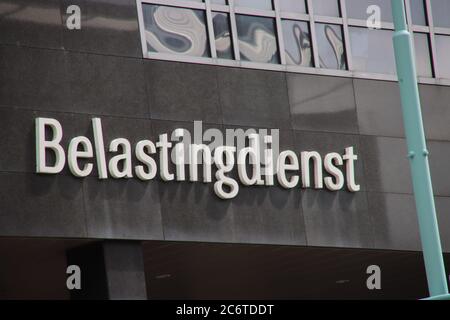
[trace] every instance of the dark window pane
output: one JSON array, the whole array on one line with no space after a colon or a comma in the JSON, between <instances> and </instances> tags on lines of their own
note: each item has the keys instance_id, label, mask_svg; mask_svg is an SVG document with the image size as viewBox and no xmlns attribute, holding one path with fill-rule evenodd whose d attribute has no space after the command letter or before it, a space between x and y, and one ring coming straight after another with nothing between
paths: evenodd
<instances>
[{"instance_id":1,"label":"dark window pane","mask_svg":"<svg viewBox=\"0 0 450 320\"><path fill-rule=\"evenodd\" d=\"M410 3L412 20L413 24L418 25L423 25L423 26L427 24L424 2L423 0L411 0Z\"/></svg>"},{"instance_id":2,"label":"dark window pane","mask_svg":"<svg viewBox=\"0 0 450 320\"><path fill-rule=\"evenodd\" d=\"M313 5L314 15L328 16L332 16L339 17L340 13L338 2L338 0L314 0L312 1Z\"/></svg>"},{"instance_id":3,"label":"dark window pane","mask_svg":"<svg viewBox=\"0 0 450 320\"><path fill-rule=\"evenodd\" d=\"M346 0L346 7L348 19L349 18L366 20L372 14L367 14L367 10L370 5L376 5L380 7L381 21L392 22L392 17L391 0Z\"/></svg>"},{"instance_id":4,"label":"dark window pane","mask_svg":"<svg viewBox=\"0 0 450 320\"><path fill-rule=\"evenodd\" d=\"M392 31L388 30L378 30L355 27L349 27L350 37L350 42L352 54L353 69L356 71L389 74L396 74L395 60L392 41Z\"/></svg>"},{"instance_id":5,"label":"dark window pane","mask_svg":"<svg viewBox=\"0 0 450 320\"><path fill-rule=\"evenodd\" d=\"M290 65L299 65L307 67L312 67L313 63L311 45L310 35L308 23L303 21L283 20L282 25L286 59L286 63Z\"/></svg>"},{"instance_id":6,"label":"dark window pane","mask_svg":"<svg viewBox=\"0 0 450 320\"><path fill-rule=\"evenodd\" d=\"M233 59L233 52L231 40L231 32L228 14L224 13L212 13L213 24L215 39L215 43L217 55L218 58L229 59Z\"/></svg>"},{"instance_id":7,"label":"dark window pane","mask_svg":"<svg viewBox=\"0 0 450 320\"><path fill-rule=\"evenodd\" d=\"M450 36L438 35L435 36L436 41L437 61L437 69L439 72L440 77L450 79L450 61L449 57L450 47Z\"/></svg>"},{"instance_id":8,"label":"dark window pane","mask_svg":"<svg viewBox=\"0 0 450 320\"><path fill-rule=\"evenodd\" d=\"M450 1L448 0L431 0L432 13L434 26L439 27L443 27L450 28Z\"/></svg>"},{"instance_id":9,"label":"dark window pane","mask_svg":"<svg viewBox=\"0 0 450 320\"><path fill-rule=\"evenodd\" d=\"M424 33L414 33L414 45L415 49L416 61L417 72L419 76L428 77L432 77L432 69L431 65L429 44L428 35Z\"/></svg>"},{"instance_id":10,"label":"dark window pane","mask_svg":"<svg viewBox=\"0 0 450 320\"><path fill-rule=\"evenodd\" d=\"M263 9L267 10L271 10L273 9L271 0L235 0L234 2L235 6L239 6L251 8Z\"/></svg>"},{"instance_id":11,"label":"dark window pane","mask_svg":"<svg viewBox=\"0 0 450 320\"><path fill-rule=\"evenodd\" d=\"M143 10L145 29L145 36L148 52L156 52L187 55L192 56L210 56L204 11L163 6L153 5L143 5Z\"/></svg>"},{"instance_id":12,"label":"dark window pane","mask_svg":"<svg viewBox=\"0 0 450 320\"><path fill-rule=\"evenodd\" d=\"M275 30L274 19L261 17L242 15L236 15L236 20L239 42L239 49L242 61L243 60L258 62L279 63L279 59L277 45L277 40L275 34Z\"/></svg>"},{"instance_id":13,"label":"dark window pane","mask_svg":"<svg viewBox=\"0 0 450 320\"><path fill-rule=\"evenodd\" d=\"M306 13L306 5L304 0L279 0L280 6L281 11L289 12L302 13Z\"/></svg>"},{"instance_id":14,"label":"dark window pane","mask_svg":"<svg viewBox=\"0 0 450 320\"><path fill-rule=\"evenodd\" d=\"M319 63L321 68L336 69L347 69L346 63L345 48L343 40L342 31L342 27L338 25L315 23L318 49L319 57Z\"/></svg>"}]
</instances>

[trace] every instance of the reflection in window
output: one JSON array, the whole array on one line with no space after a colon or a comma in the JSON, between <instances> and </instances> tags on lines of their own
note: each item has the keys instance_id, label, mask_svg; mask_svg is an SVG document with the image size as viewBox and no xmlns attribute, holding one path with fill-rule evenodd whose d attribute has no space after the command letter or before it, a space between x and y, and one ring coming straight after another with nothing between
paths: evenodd
<instances>
[{"instance_id":1,"label":"reflection in window","mask_svg":"<svg viewBox=\"0 0 450 320\"><path fill-rule=\"evenodd\" d=\"M443 27L450 28L450 1L448 0L431 0L431 6L432 10L433 22L435 27Z\"/></svg>"},{"instance_id":2,"label":"reflection in window","mask_svg":"<svg viewBox=\"0 0 450 320\"><path fill-rule=\"evenodd\" d=\"M285 47L286 63L290 65L298 65L308 67L312 67L313 63L309 28L307 22L299 21L287 20L283 20L282 23L283 35Z\"/></svg>"},{"instance_id":3,"label":"reflection in window","mask_svg":"<svg viewBox=\"0 0 450 320\"><path fill-rule=\"evenodd\" d=\"M271 10L273 9L271 0L235 0L234 2L235 6L238 6L252 8L260 9Z\"/></svg>"},{"instance_id":4,"label":"reflection in window","mask_svg":"<svg viewBox=\"0 0 450 320\"><path fill-rule=\"evenodd\" d=\"M261 17L242 15L236 15L236 21L239 43L239 49L242 60L267 63L279 63L277 44L277 40L275 34L275 30L274 19Z\"/></svg>"},{"instance_id":5,"label":"reflection in window","mask_svg":"<svg viewBox=\"0 0 450 320\"><path fill-rule=\"evenodd\" d=\"M210 57L205 21L205 16L203 10L197 10L154 5L143 5L143 10L145 29L145 36L148 52L156 52L187 55L192 56L203 56Z\"/></svg>"},{"instance_id":6,"label":"reflection in window","mask_svg":"<svg viewBox=\"0 0 450 320\"><path fill-rule=\"evenodd\" d=\"M411 12L412 20L413 24L425 26L427 23L427 21L425 13L425 9L424 0L412 0L414 1L410 1Z\"/></svg>"},{"instance_id":7,"label":"reflection in window","mask_svg":"<svg viewBox=\"0 0 450 320\"><path fill-rule=\"evenodd\" d=\"M340 13L339 7L338 0L313 0L312 3L313 3L313 7L314 15L339 17Z\"/></svg>"},{"instance_id":8,"label":"reflection in window","mask_svg":"<svg viewBox=\"0 0 450 320\"><path fill-rule=\"evenodd\" d=\"M302 13L306 13L306 5L304 0L279 0L280 6L280 10L282 11L289 12Z\"/></svg>"},{"instance_id":9,"label":"reflection in window","mask_svg":"<svg viewBox=\"0 0 450 320\"><path fill-rule=\"evenodd\" d=\"M448 58L448 54L450 51L450 36L438 35L436 35L435 38L436 42L437 60L437 69L439 72L440 77L450 79L450 59Z\"/></svg>"},{"instance_id":10,"label":"reflection in window","mask_svg":"<svg viewBox=\"0 0 450 320\"><path fill-rule=\"evenodd\" d=\"M380 7L381 21L391 22L393 21L392 17L391 0L346 0L346 6L348 18L360 19L365 20L370 16L367 12L368 7L371 5L376 5Z\"/></svg>"},{"instance_id":11,"label":"reflection in window","mask_svg":"<svg viewBox=\"0 0 450 320\"><path fill-rule=\"evenodd\" d=\"M418 76L428 77L432 77L432 71L428 35L424 33L414 33L414 46L416 58L416 62L417 72Z\"/></svg>"},{"instance_id":12,"label":"reflection in window","mask_svg":"<svg viewBox=\"0 0 450 320\"><path fill-rule=\"evenodd\" d=\"M217 13L212 13L213 24L215 39L215 43L217 55L218 58L229 59L233 59L233 51L231 41L231 32L228 14L224 13Z\"/></svg>"},{"instance_id":13,"label":"reflection in window","mask_svg":"<svg viewBox=\"0 0 450 320\"><path fill-rule=\"evenodd\" d=\"M334 69L347 69L346 62L345 50L342 33L342 27L338 25L316 23L316 33L319 57L319 63L321 68Z\"/></svg>"},{"instance_id":14,"label":"reflection in window","mask_svg":"<svg viewBox=\"0 0 450 320\"><path fill-rule=\"evenodd\" d=\"M349 27L350 37L350 41L352 56L353 67L355 71L391 74L396 74L395 60L392 39L392 31L388 30L379 30L356 27Z\"/></svg>"},{"instance_id":15,"label":"reflection in window","mask_svg":"<svg viewBox=\"0 0 450 320\"><path fill-rule=\"evenodd\" d=\"M226 0L211 0L211 3L214 4L225 5L227 4Z\"/></svg>"}]
</instances>

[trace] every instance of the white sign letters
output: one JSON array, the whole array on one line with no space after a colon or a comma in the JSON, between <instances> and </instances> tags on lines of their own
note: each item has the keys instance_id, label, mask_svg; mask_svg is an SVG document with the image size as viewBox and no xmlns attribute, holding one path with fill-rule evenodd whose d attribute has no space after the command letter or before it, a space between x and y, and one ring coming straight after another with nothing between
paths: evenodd
<instances>
[{"instance_id":1,"label":"white sign letters","mask_svg":"<svg viewBox=\"0 0 450 320\"><path fill-rule=\"evenodd\" d=\"M36 172L43 174L56 174L62 171L66 164L73 175L82 178L90 175L96 165L99 179L114 179L137 178L143 181L153 180L158 173L162 181L183 181L198 182L200 173L203 183L214 183L214 193L222 199L230 199L236 197L240 187L238 182L244 186L274 186L274 175L282 188L289 189L299 187L320 189L325 188L331 191L341 190L346 186L349 192L356 192L360 190L355 178L355 164L358 158L352 146L345 148L343 155L333 151L323 156L316 151L302 151L299 155L290 150L278 151L278 130L271 130L271 134L254 132L246 133L240 129L231 132L231 140L228 135L224 146L221 130L211 129L204 133L198 134L197 129L202 123L194 122L194 142L190 140L191 134L186 129L175 129L169 139L168 133L159 135L158 141L142 140L132 146L128 139L121 137L116 138L105 145L101 118L92 118L93 143L88 137L82 136L72 137L66 150L62 144L63 128L58 120L49 118L37 118L35 123L36 135ZM237 165L237 179L229 174ZM159 168L155 160L159 156ZM110 156L107 162L106 149ZM47 157L53 155L51 162ZM233 145L236 138L237 146ZM206 145L205 140L211 142Z\"/></svg>"}]
</instances>

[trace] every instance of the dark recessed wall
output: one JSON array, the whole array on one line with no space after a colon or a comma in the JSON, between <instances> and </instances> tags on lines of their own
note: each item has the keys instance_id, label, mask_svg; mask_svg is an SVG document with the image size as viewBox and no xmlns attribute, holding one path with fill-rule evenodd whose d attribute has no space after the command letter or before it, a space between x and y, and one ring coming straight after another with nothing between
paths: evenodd
<instances>
[{"instance_id":1,"label":"dark recessed wall","mask_svg":"<svg viewBox=\"0 0 450 320\"><path fill-rule=\"evenodd\" d=\"M326 248L295 246L201 243L161 241L145 241L141 244L131 241L98 241L46 238L2 238L0 240L0 255L2 259L0 266L0 299L134 299L138 298L159 299L420 299L428 296L423 260L421 252L362 249ZM81 290L68 290L66 286L67 276L66 267L73 264L78 265L81 271ZM366 284L368 276L367 267L371 265L379 265L381 273L381 290L368 290ZM444 261L448 269L450 265L449 254L444 254Z\"/></svg>"},{"instance_id":2,"label":"dark recessed wall","mask_svg":"<svg viewBox=\"0 0 450 320\"><path fill-rule=\"evenodd\" d=\"M143 244L148 299L335 299L420 299L428 296L423 259L421 252L308 247L290 246L185 243L164 242L164 244L149 241ZM381 290L368 290L366 283L368 277L367 268L372 265L379 265L381 273ZM443 259L448 267L450 261L446 255Z\"/></svg>"},{"instance_id":3,"label":"dark recessed wall","mask_svg":"<svg viewBox=\"0 0 450 320\"><path fill-rule=\"evenodd\" d=\"M0 0L0 39L0 218L0 235L160 240L287 244L319 246L420 250L420 246L402 123L397 85L393 82L319 76L146 60L142 59L135 0L97 1L22 1ZM34 119L39 116L53 117L61 121L64 129L64 143L77 134L92 137L90 118L101 115L106 142L115 137L127 137L133 142L181 127L192 128L192 120L203 120L205 127L228 128L281 128L281 146L298 151L312 149L322 152L339 151L352 144L358 153L357 180L363 187L360 193L292 190L277 188L242 188L235 200L221 201L213 194L212 185L154 181L145 184L135 179L98 181L94 176L84 179L75 179L66 171L56 176L40 176L34 173ZM431 156L431 168L444 249L450 251L450 174L447 165L450 154L450 87L420 85L425 125ZM69 2L80 5L83 17L81 31L71 31L64 28L65 10Z\"/></svg>"}]
</instances>

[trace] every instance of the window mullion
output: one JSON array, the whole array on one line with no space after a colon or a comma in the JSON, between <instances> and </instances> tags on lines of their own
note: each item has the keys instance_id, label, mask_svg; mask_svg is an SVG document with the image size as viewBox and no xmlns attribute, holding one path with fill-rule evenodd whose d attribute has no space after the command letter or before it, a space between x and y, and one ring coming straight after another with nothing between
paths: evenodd
<instances>
[{"instance_id":1,"label":"window mullion","mask_svg":"<svg viewBox=\"0 0 450 320\"><path fill-rule=\"evenodd\" d=\"M206 10L206 17L208 33L209 41L209 45L212 59L213 58L217 58L217 55L215 43L215 35L213 25L212 17L211 4L210 0L205 0Z\"/></svg>"},{"instance_id":2,"label":"window mullion","mask_svg":"<svg viewBox=\"0 0 450 320\"><path fill-rule=\"evenodd\" d=\"M432 15L431 4L431 0L427 0L425 1L426 7L426 9L425 7L428 23L429 29L430 35L429 33L429 38L431 50L432 67L435 79L436 78L440 78L439 66L436 64L438 64L437 59L436 42L434 28L434 24Z\"/></svg>"},{"instance_id":3,"label":"window mullion","mask_svg":"<svg viewBox=\"0 0 450 320\"><path fill-rule=\"evenodd\" d=\"M285 51L283 33L281 18L280 11L279 0L274 0L275 17L276 27L277 39L279 51L280 61L282 65L285 65L286 63Z\"/></svg>"},{"instance_id":4,"label":"window mullion","mask_svg":"<svg viewBox=\"0 0 450 320\"><path fill-rule=\"evenodd\" d=\"M316 68L320 68L320 64L319 57L317 41L316 34L315 24L313 6L313 0L307 0L307 8L310 19L310 31L311 37L312 49L314 60L314 65Z\"/></svg>"},{"instance_id":5,"label":"window mullion","mask_svg":"<svg viewBox=\"0 0 450 320\"><path fill-rule=\"evenodd\" d=\"M238 36L237 28L235 11L234 4L234 0L228 0L228 2L230 10L230 23L232 38L233 47L235 60L240 61L239 41Z\"/></svg>"},{"instance_id":6,"label":"window mullion","mask_svg":"<svg viewBox=\"0 0 450 320\"><path fill-rule=\"evenodd\" d=\"M345 50L346 59L347 63L347 69L349 70L353 70L353 64L351 50L350 38L348 22L347 17L346 5L346 1L344 0L340 0L340 9L343 23L342 28L343 26L343 38Z\"/></svg>"}]
</instances>

